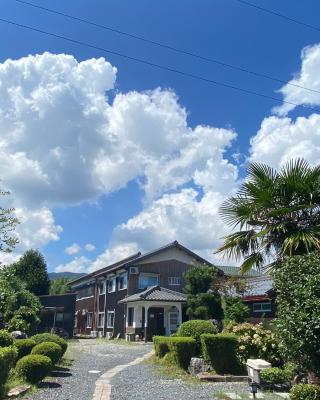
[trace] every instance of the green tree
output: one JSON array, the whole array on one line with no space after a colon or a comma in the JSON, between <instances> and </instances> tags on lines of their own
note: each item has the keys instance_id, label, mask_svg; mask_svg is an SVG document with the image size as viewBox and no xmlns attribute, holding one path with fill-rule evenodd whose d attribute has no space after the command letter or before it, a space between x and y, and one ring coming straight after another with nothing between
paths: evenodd
<instances>
[{"instance_id":1,"label":"green tree","mask_svg":"<svg viewBox=\"0 0 320 400\"><path fill-rule=\"evenodd\" d=\"M71 278L63 277L62 278L58 278L50 281L50 289L49 293L52 295L63 294L67 293L71 291L70 283L72 280Z\"/></svg>"},{"instance_id":2,"label":"green tree","mask_svg":"<svg viewBox=\"0 0 320 400\"><path fill-rule=\"evenodd\" d=\"M14 265L16 275L21 281L25 282L26 288L28 290L36 295L45 295L49 293L50 283L48 276L47 270L47 266L44 258L42 254L37 250L32 249L25 252L21 258Z\"/></svg>"},{"instance_id":3,"label":"green tree","mask_svg":"<svg viewBox=\"0 0 320 400\"><path fill-rule=\"evenodd\" d=\"M5 252L11 252L15 246L18 242L18 238L13 235L15 228L18 223L18 219L13 215L14 209L12 208L6 208L0 205L0 251ZM9 192L0 190L0 196L4 196L9 195Z\"/></svg>"},{"instance_id":4,"label":"green tree","mask_svg":"<svg viewBox=\"0 0 320 400\"><path fill-rule=\"evenodd\" d=\"M238 323L242 323L246 321L250 314L250 310L248 306L244 304L240 297L226 297L224 300L224 316L226 321L232 321Z\"/></svg>"},{"instance_id":5,"label":"green tree","mask_svg":"<svg viewBox=\"0 0 320 400\"><path fill-rule=\"evenodd\" d=\"M223 311L221 305L221 299L220 295L212 290L213 284L217 274L217 270L214 266L195 265L185 273L185 281L186 279L185 291L187 294L187 306L188 304L187 314L190 319L222 319L223 315Z\"/></svg>"},{"instance_id":6,"label":"green tree","mask_svg":"<svg viewBox=\"0 0 320 400\"><path fill-rule=\"evenodd\" d=\"M274 273L274 277L277 290L277 316L276 320L277 334L284 357L296 363L304 370L309 372L309 379L313 381L317 378L317 384L320 380L320 267L320 256L318 252L313 253L301 256L287 257L281 264L281 268L277 268Z\"/></svg>"},{"instance_id":7,"label":"green tree","mask_svg":"<svg viewBox=\"0 0 320 400\"><path fill-rule=\"evenodd\" d=\"M234 229L238 228L238 231L229 235L224 238L224 244L216 251L228 257L243 261L241 267L243 272L255 267L259 269L267 265L271 269L277 266L277 261L282 260L284 256L305 254L315 250L320 250L320 166L311 167L304 159L296 159L289 162L278 171L262 163L249 163L247 178L241 186L237 194L222 204L220 212L224 220Z\"/></svg>"}]
</instances>

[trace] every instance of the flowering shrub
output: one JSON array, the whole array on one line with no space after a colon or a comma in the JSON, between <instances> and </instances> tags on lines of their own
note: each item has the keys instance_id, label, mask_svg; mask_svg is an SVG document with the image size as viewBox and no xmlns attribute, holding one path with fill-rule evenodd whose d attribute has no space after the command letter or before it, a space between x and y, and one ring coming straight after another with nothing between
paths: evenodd
<instances>
[{"instance_id":1,"label":"flowering shrub","mask_svg":"<svg viewBox=\"0 0 320 400\"><path fill-rule=\"evenodd\" d=\"M230 325L224 330L227 332L233 333L237 335L239 344L238 351L238 358L241 363L246 363L248 358L260 358L270 362L274 366L278 366L282 365L282 360L279 351L279 347L275 335L272 331L266 329L260 324L255 325L248 323L244 323L236 325Z\"/></svg>"}]
</instances>

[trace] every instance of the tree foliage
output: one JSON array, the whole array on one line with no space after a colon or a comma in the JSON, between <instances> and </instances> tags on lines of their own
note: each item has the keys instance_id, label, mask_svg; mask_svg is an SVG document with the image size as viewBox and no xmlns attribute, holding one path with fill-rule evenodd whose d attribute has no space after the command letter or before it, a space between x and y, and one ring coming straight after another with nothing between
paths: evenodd
<instances>
[{"instance_id":1,"label":"tree foliage","mask_svg":"<svg viewBox=\"0 0 320 400\"><path fill-rule=\"evenodd\" d=\"M0 251L7 252L11 252L12 250L18 242L18 238L13 235L15 228L18 223L18 219L13 215L15 209L11 208L6 208L0 205ZM9 195L9 192L4 191L0 189L0 196L4 196Z\"/></svg>"},{"instance_id":2,"label":"tree foliage","mask_svg":"<svg viewBox=\"0 0 320 400\"><path fill-rule=\"evenodd\" d=\"M237 323L242 323L246 321L250 314L250 310L248 306L244 304L240 297L226 297L224 300L225 305L224 310L224 314L225 320L229 321L233 321Z\"/></svg>"},{"instance_id":3,"label":"tree foliage","mask_svg":"<svg viewBox=\"0 0 320 400\"><path fill-rule=\"evenodd\" d=\"M30 249L32 250L27 250L14 266L16 276L23 281L26 285L26 289L38 296L41 295L45 295L49 293L50 283L48 276L47 270L47 266L44 258L42 254L37 250Z\"/></svg>"},{"instance_id":4,"label":"tree foliage","mask_svg":"<svg viewBox=\"0 0 320 400\"><path fill-rule=\"evenodd\" d=\"M237 260L244 259L242 263L242 271L246 271L253 267L260 269L264 266L275 267L276 261L281 260L284 256L301 255L320 249L320 166L311 167L303 158L290 161L278 171L262 163L249 163L247 178L240 188L237 194L222 204L220 212L224 220L234 229L239 228L236 232L224 237L224 244L216 251L222 253L226 256Z\"/></svg>"},{"instance_id":5,"label":"tree foliage","mask_svg":"<svg viewBox=\"0 0 320 400\"><path fill-rule=\"evenodd\" d=\"M63 277L62 278L58 278L50 281L50 289L49 291L50 295L66 294L67 293L71 291L70 283L72 280L71 278Z\"/></svg>"},{"instance_id":6,"label":"tree foliage","mask_svg":"<svg viewBox=\"0 0 320 400\"><path fill-rule=\"evenodd\" d=\"M315 252L307 255L291 257L286 258L282 263L281 267L275 271L274 276L277 292L277 317L276 321L277 331L281 346L282 351L285 357L293 361L305 369L320 375L320 267L320 258L319 253Z\"/></svg>"},{"instance_id":7,"label":"tree foliage","mask_svg":"<svg viewBox=\"0 0 320 400\"><path fill-rule=\"evenodd\" d=\"M185 273L185 277L186 283L185 290L187 294L187 303L188 305L187 314L190 319L222 319L223 315L223 311L221 305L221 299L220 295L212 290L213 284L217 274L217 270L214 266L195 265Z\"/></svg>"}]
</instances>

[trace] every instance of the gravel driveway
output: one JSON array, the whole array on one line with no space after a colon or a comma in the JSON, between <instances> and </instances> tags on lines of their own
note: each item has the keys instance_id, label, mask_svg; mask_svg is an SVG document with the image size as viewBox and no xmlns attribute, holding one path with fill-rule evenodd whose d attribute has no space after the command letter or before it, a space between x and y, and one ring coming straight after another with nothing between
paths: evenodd
<instances>
[{"instance_id":1,"label":"gravel driveway","mask_svg":"<svg viewBox=\"0 0 320 400\"><path fill-rule=\"evenodd\" d=\"M91 400L94 392L95 382L103 373L118 365L126 364L131 361L146 354L152 349L152 345L136 344L118 344L111 342L99 340L81 340L70 342L67 354L68 358L75 359L69 370L57 372L54 377L50 378L50 383L45 383L42 388L35 393L24 398L32 400ZM102 373L88 373L95 370Z\"/></svg>"}]
</instances>

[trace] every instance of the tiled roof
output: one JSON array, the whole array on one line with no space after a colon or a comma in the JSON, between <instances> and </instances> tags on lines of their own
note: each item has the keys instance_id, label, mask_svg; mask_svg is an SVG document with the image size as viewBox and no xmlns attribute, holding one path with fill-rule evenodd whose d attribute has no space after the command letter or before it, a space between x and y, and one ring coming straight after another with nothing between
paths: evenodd
<instances>
[{"instance_id":1,"label":"tiled roof","mask_svg":"<svg viewBox=\"0 0 320 400\"><path fill-rule=\"evenodd\" d=\"M118 302L120 303L124 303L140 301L156 301L179 302L186 302L186 296L182 293L174 291L158 286L154 286L147 289L142 292L134 294L123 299Z\"/></svg>"},{"instance_id":2,"label":"tiled roof","mask_svg":"<svg viewBox=\"0 0 320 400\"><path fill-rule=\"evenodd\" d=\"M263 275L257 271L252 269L249 271L243 274L241 272L240 267L232 266L220 266L220 265L216 267L223 271L225 275L230 276L256 277Z\"/></svg>"},{"instance_id":3,"label":"tiled roof","mask_svg":"<svg viewBox=\"0 0 320 400\"><path fill-rule=\"evenodd\" d=\"M269 276L262 276L255 278L251 278L247 280L248 285L248 289L246 291L243 298L250 297L266 295L273 289L273 279Z\"/></svg>"}]
</instances>

